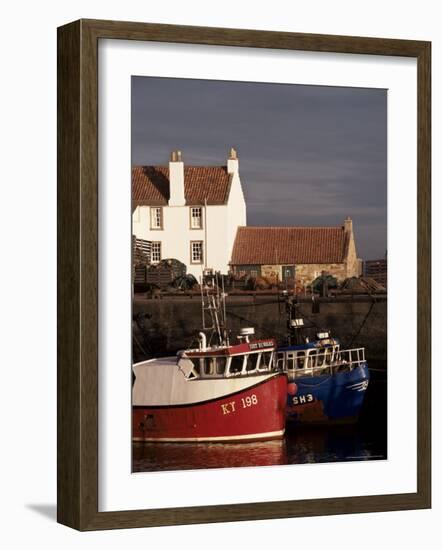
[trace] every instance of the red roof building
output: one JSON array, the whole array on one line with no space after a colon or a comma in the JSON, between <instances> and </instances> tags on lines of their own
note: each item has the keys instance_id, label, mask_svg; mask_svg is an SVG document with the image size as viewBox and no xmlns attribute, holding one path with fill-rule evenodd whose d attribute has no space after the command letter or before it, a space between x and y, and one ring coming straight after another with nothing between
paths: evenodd
<instances>
[{"instance_id":1,"label":"red roof building","mask_svg":"<svg viewBox=\"0 0 442 550\"><path fill-rule=\"evenodd\" d=\"M246 274L276 279L280 281L297 279L303 284L309 284L324 271L334 276L339 280L354 276L359 276L361 263L356 254L352 220L348 217L342 226L328 227L239 227L234 242L231 261L231 268L238 274Z\"/></svg>"}]
</instances>

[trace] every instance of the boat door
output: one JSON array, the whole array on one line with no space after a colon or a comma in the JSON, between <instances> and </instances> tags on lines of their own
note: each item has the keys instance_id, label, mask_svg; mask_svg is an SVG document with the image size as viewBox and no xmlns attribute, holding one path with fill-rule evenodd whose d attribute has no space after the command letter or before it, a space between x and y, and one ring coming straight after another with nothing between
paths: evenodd
<instances>
[{"instance_id":1,"label":"boat door","mask_svg":"<svg viewBox=\"0 0 442 550\"><path fill-rule=\"evenodd\" d=\"M282 281L288 285L292 286L294 284L295 272L295 266L293 265L283 265L282 268Z\"/></svg>"}]
</instances>

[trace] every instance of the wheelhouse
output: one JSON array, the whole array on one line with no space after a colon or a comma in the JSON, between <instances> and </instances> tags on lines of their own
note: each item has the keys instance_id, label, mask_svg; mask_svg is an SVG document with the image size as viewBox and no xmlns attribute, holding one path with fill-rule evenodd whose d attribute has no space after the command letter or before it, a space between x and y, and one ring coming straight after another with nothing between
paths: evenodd
<instances>
[{"instance_id":1,"label":"wheelhouse","mask_svg":"<svg viewBox=\"0 0 442 550\"><path fill-rule=\"evenodd\" d=\"M333 344L325 345L295 346L291 348L281 349L277 351L276 362L278 368L286 372L293 377L307 375L316 375L344 368L350 370L359 364L365 362L365 352L364 348L359 348L344 350L340 350L339 344L335 342Z\"/></svg>"},{"instance_id":2,"label":"wheelhouse","mask_svg":"<svg viewBox=\"0 0 442 550\"><path fill-rule=\"evenodd\" d=\"M185 352L178 358L178 366L188 380L247 376L258 374L263 374L274 370L274 348L266 349L250 350L246 353L206 353L202 354Z\"/></svg>"}]
</instances>

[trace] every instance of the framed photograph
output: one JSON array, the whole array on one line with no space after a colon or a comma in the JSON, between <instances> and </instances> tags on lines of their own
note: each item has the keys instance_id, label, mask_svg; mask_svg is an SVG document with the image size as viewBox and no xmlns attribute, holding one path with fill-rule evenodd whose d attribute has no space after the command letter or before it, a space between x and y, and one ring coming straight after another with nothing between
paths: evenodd
<instances>
[{"instance_id":1,"label":"framed photograph","mask_svg":"<svg viewBox=\"0 0 442 550\"><path fill-rule=\"evenodd\" d=\"M430 235L431 46L429 42L91 20L80 20L58 28L58 522L80 530L91 530L429 508L431 504Z\"/></svg>"}]
</instances>

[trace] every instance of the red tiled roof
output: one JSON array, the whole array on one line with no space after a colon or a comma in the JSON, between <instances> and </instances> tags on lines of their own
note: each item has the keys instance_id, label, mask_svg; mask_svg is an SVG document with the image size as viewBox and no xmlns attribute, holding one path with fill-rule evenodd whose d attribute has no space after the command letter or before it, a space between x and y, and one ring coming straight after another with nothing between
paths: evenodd
<instances>
[{"instance_id":1,"label":"red tiled roof","mask_svg":"<svg viewBox=\"0 0 442 550\"><path fill-rule=\"evenodd\" d=\"M267 265L327 263L342 263L346 258L349 238L343 227L238 227L233 249L231 265Z\"/></svg>"},{"instance_id":2,"label":"red tiled roof","mask_svg":"<svg viewBox=\"0 0 442 550\"><path fill-rule=\"evenodd\" d=\"M187 205L204 204L206 198L208 204L214 205L227 203L230 190L231 178L225 166L206 167L202 166L184 166L184 175L185 198ZM169 196L169 168L165 166L134 166L132 170L132 200L137 204L157 206L168 204Z\"/></svg>"}]
</instances>

